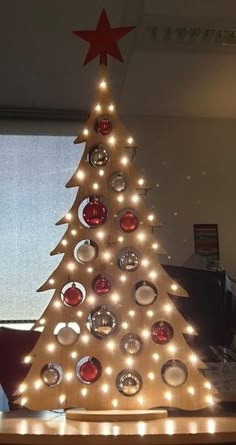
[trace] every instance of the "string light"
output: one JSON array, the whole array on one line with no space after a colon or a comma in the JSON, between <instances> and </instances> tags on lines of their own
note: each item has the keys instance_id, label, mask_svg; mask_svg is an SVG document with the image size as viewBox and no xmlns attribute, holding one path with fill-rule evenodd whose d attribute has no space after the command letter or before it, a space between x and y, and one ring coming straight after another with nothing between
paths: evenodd
<instances>
[{"instance_id":1,"label":"string light","mask_svg":"<svg viewBox=\"0 0 236 445\"><path fill-rule=\"evenodd\" d=\"M151 310L148 310L147 312L147 316L150 318L152 318L154 314L155 313Z\"/></svg>"},{"instance_id":2,"label":"string light","mask_svg":"<svg viewBox=\"0 0 236 445\"><path fill-rule=\"evenodd\" d=\"M81 180L83 180L85 176L85 174L83 170L79 169L77 172L77 178Z\"/></svg>"},{"instance_id":3,"label":"string light","mask_svg":"<svg viewBox=\"0 0 236 445\"><path fill-rule=\"evenodd\" d=\"M138 179L138 185L140 185L140 186L144 185L144 180L145 179L142 178Z\"/></svg>"},{"instance_id":4,"label":"string light","mask_svg":"<svg viewBox=\"0 0 236 445\"><path fill-rule=\"evenodd\" d=\"M120 195L117 197L117 201L121 203L122 202L124 201L124 196Z\"/></svg>"},{"instance_id":5,"label":"string light","mask_svg":"<svg viewBox=\"0 0 236 445\"><path fill-rule=\"evenodd\" d=\"M166 313L170 313L172 310L173 309L170 303L168 303L164 305L163 308Z\"/></svg>"},{"instance_id":6,"label":"string light","mask_svg":"<svg viewBox=\"0 0 236 445\"><path fill-rule=\"evenodd\" d=\"M149 221L153 221L154 220L154 216L155 215L151 214L150 215L149 214L147 218L148 220Z\"/></svg>"},{"instance_id":7,"label":"string light","mask_svg":"<svg viewBox=\"0 0 236 445\"><path fill-rule=\"evenodd\" d=\"M214 400L212 396L213 395L208 394L210 395L207 395L205 399L208 404L213 405L214 404Z\"/></svg>"},{"instance_id":8,"label":"string light","mask_svg":"<svg viewBox=\"0 0 236 445\"><path fill-rule=\"evenodd\" d=\"M27 388L27 385L24 383L22 383L19 387L18 389L19 393L23 393Z\"/></svg>"},{"instance_id":9,"label":"string light","mask_svg":"<svg viewBox=\"0 0 236 445\"><path fill-rule=\"evenodd\" d=\"M115 109L114 105L112 104L111 103L108 107L108 110L111 112L113 112Z\"/></svg>"},{"instance_id":10,"label":"string light","mask_svg":"<svg viewBox=\"0 0 236 445\"><path fill-rule=\"evenodd\" d=\"M92 267L88 267L87 270L88 273L92 273L93 272L93 268Z\"/></svg>"},{"instance_id":11,"label":"string light","mask_svg":"<svg viewBox=\"0 0 236 445\"><path fill-rule=\"evenodd\" d=\"M129 145L133 144L134 142L133 137L129 136L131 137L128 137L127 142Z\"/></svg>"},{"instance_id":12,"label":"string light","mask_svg":"<svg viewBox=\"0 0 236 445\"><path fill-rule=\"evenodd\" d=\"M77 314L77 315L80 319L83 315L83 312L82 311L78 311Z\"/></svg>"},{"instance_id":13,"label":"string light","mask_svg":"<svg viewBox=\"0 0 236 445\"><path fill-rule=\"evenodd\" d=\"M209 383L211 382L204 382L204 387L207 389L211 389L212 387L213 386Z\"/></svg>"},{"instance_id":14,"label":"string light","mask_svg":"<svg viewBox=\"0 0 236 445\"><path fill-rule=\"evenodd\" d=\"M131 199L133 203L137 203L139 200L139 195L135 194L131 197Z\"/></svg>"},{"instance_id":15,"label":"string light","mask_svg":"<svg viewBox=\"0 0 236 445\"><path fill-rule=\"evenodd\" d=\"M81 337L81 341L86 344L89 342L89 336L87 334L83 334Z\"/></svg>"},{"instance_id":16,"label":"string light","mask_svg":"<svg viewBox=\"0 0 236 445\"><path fill-rule=\"evenodd\" d=\"M112 402L112 406L115 408L119 407L118 406L118 400L117 399L113 399Z\"/></svg>"},{"instance_id":17,"label":"string light","mask_svg":"<svg viewBox=\"0 0 236 445\"><path fill-rule=\"evenodd\" d=\"M159 355L156 353L155 352L152 356L153 360L158 361L159 359Z\"/></svg>"},{"instance_id":18,"label":"string light","mask_svg":"<svg viewBox=\"0 0 236 445\"><path fill-rule=\"evenodd\" d=\"M83 135L86 136L88 136L89 132L87 128L86 127L83 131Z\"/></svg>"},{"instance_id":19,"label":"string light","mask_svg":"<svg viewBox=\"0 0 236 445\"><path fill-rule=\"evenodd\" d=\"M114 350L115 346L115 342L113 341L109 341L107 344L107 348L112 351Z\"/></svg>"},{"instance_id":20,"label":"string light","mask_svg":"<svg viewBox=\"0 0 236 445\"><path fill-rule=\"evenodd\" d=\"M99 104L98 103L95 107L95 111L100 112L101 110L101 105Z\"/></svg>"},{"instance_id":21,"label":"string light","mask_svg":"<svg viewBox=\"0 0 236 445\"><path fill-rule=\"evenodd\" d=\"M46 322L45 318L41 318L39 321L39 324L44 325Z\"/></svg>"},{"instance_id":22,"label":"string light","mask_svg":"<svg viewBox=\"0 0 236 445\"><path fill-rule=\"evenodd\" d=\"M65 239L64 238L61 242L62 245L65 246L68 244L67 240Z\"/></svg>"},{"instance_id":23,"label":"string light","mask_svg":"<svg viewBox=\"0 0 236 445\"><path fill-rule=\"evenodd\" d=\"M67 265L67 269L70 271L74 271L76 267L76 266L73 262L69 262Z\"/></svg>"},{"instance_id":24,"label":"string light","mask_svg":"<svg viewBox=\"0 0 236 445\"><path fill-rule=\"evenodd\" d=\"M108 393L109 389L109 388L108 384L104 384L104 386L103 384L101 388L104 393Z\"/></svg>"},{"instance_id":25,"label":"string light","mask_svg":"<svg viewBox=\"0 0 236 445\"><path fill-rule=\"evenodd\" d=\"M58 308L61 307L61 302L58 300L54 302L54 307Z\"/></svg>"},{"instance_id":26,"label":"string light","mask_svg":"<svg viewBox=\"0 0 236 445\"><path fill-rule=\"evenodd\" d=\"M87 388L82 388L81 391L80 390L82 396L85 397L86 396L88 392Z\"/></svg>"},{"instance_id":27,"label":"string light","mask_svg":"<svg viewBox=\"0 0 236 445\"><path fill-rule=\"evenodd\" d=\"M149 273L149 277L152 279L158 278L157 277L158 275L156 271L152 271Z\"/></svg>"},{"instance_id":28,"label":"string light","mask_svg":"<svg viewBox=\"0 0 236 445\"><path fill-rule=\"evenodd\" d=\"M109 260L111 259L111 252L109 251L107 251L103 253L103 258L108 261Z\"/></svg>"},{"instance_id":29,"label":"string light","mask_svg":"<svg viewBox=\"0 0 236 445\"><path fill-rule=\"evenodd\" d=\"M104 238L105 234L103 231L98 231L97 233L97 237L102 240Z\"/></svg>"},{"instance_id":30,"label":"string light","mask_svg":"<svg viewBox=\"0 0 236 445\"><path fill-rule=\"evenodd\" d=\"M190 395L194 395L195 394L195 390L193 386L190 386L190 388L189 386L187 390Z\"/></svg>"},{"instance_id":31,"label":"string light","mask_svg":"<svg viewBox=\"0 0 236 445\"><path fill-rule=\"evenodd\" d=\"M153 381L155 378L155 374L153 372L149 372L148 374L148 378Z\"/></svg>"},{"instance_id":32,"label":"string light","mask_svg":"<svg viewBox=\"0 0 236 445\"><path fill-rule=\"evenodd\" d=\"M52 278L50 279L49 280L49 284L54 284L55 282L56 281Z\"/></svg>"},{"instance_id":33,"label":"string light","mask_svg":"<svg viewBox=\"0 0 236 445\"><path fill-rule=\"evenodd\" d=\"M23 397L20 403L21 403L21 406L23 406L27 403L28 399L29 398L24 397L24 399Z\"/></svg>"},{"instance_id":34,"label":"string light","mask_svg":"<svg viewBox=\"0 0 236 445\"><path fill-rule=\"evenodd\" d=\"M189 325L190 326L187 326L186 330L188 334L193 334L194 332L194 331L193 327Z\"/></svg>"},{"instance_id":35,"label":"string light","mask_svg":"<svg viewBox=\"0 0 236 445\"><path fill-rule=\"evenodd\" d=\"M157 250L159 246L158 243L153 243L152 246L153 249L156 250Z\"/></svg>"},{"instance_id":36,"label":"string light","mask_svg":"<svg viewBox=\"0 0 236 445\"><path fill-rule=\"evenodd\" d=\"M111 299L114 303L117 303L120 299L119 295L117 293L113 293L115 294L112 294Z\"/></svg>"},{"instance_id":37,"label":"string light","mask_svg":"<svg viewBox=\"0 0 236 445\"><path fill-rule=\"evenodd\" d=\"M65 375L65 377L67 381L71 381L73 377L73 373L71 372L67 372Z\"/></svg>"},{"instance_id":38,"label":"string light","mask_svg":"<svg viewBox=\"0 0 236 445\"><path fill-rule=\"evenodd\" d=\"M122 326L123 329L127 330L129 326L127 322L122 322L121 326Z\"/></svg>"},{"instance_id":39,"label":"string light","mask_svg":"<svg viewBox=\"0 0 236 445\"><path fill-rule=\"evenodd\" d=\"M87 300L90 304L94 304L95 302L95 297L93 296L89 296L87 299Z\"/></svg>"},{"instance_id":40,"label":"string light","mask_svg":"<svg viewBox=\"0 0 236 445\"><path fill-rule=\"evenodd\" d=\"M124 282L128 279L127 278L125 275L121 275L120 277L120 281L123 282Z\"/></svg>"},{"instance_id":41,"label":"string light","mask_svg":"<svg viewBox=\"0 0 236 445\"><path fill-rule=\"evenodd\" d=\"M134 310L130 310L128 313L130 317L134 317L135 315L135 311Z\"/></svg>"},{"instance_id":42,"label":"string light","mask_svg":"<svg viewBox=\"0 0 236 445\"><path fill-rule=\"evenodd\" d=\"M123 236L119 236L118 238L118 242L120 242L120 243L124 241L124 237Z\"/></svg>"},{"instance_id":43,"label":"string light","mask_svg":"<svg viewBox=\"0 0 236 445\"><path fill-rule=\"evenodd\" d=\"M40 388L42 385L42 381L40 380L36 380L34 384L35 389L40 389Z\"/></svg>"},{"instance_id":44,"label":"string light","mask_svg":"<svg viewBox=\"0 0 236 445\"><path fill-rule=\"evenodd\" d=\"M103 80L99 83L99 87L101 90L105 90L107 88L107 84L105 80Z\"/></svg>"},{"instance_id":45,"label":"string light","mask_svg":"<svg viewBox=\"0 0 236 445\"><path fill-rule=\"evenodd\" d=\"M99 169L98 172L98 173L100 176L104 176L104 172L105 173L103 169Z\"/></svg>"},{"instance_id":46,"label":"string light","mask_svg":"<svg viewBox=\"0 0 236 445\"><path fill-rule=\"evenodd\" d=\"M32 359L31 356L25 356L23 360L24 363L26 364L30 363Z\"/></svg>"},{"instance_id":47,"label":"string light","mask_svg":"<svg viewBox=\"0 0 236 445\"><path fill-rule=\"evenodd\" d=\"M73 359L77 358L77 354L78 355L76 351L72 351L71 354L71 358Z\"/></svg>"},{"instance_id":48,"label":"string light","mask_svg":"<svg viewBox=\"0 0 236 445\"><path fill-rule=\"evenodd\" d=\"M125 156L121 158L121 163L125 166L128 164L129 160L127 156Z\"/></svg>"},{"instance_id":49,"label":"string light","mask_svg":"<svg viewBox=\"0 0 236 445\"><path fill-rule=\"evenodd\" d=\"M138 240L142 242L146 240L146 233L142 232L138 233L137 236Z\"/></svg>"},{"instance_id":50,"label":"string light","mask_svg":"<svg viewBox=\"0 0 236 445\"><path fill-rule=\"evenodd\" d=\"M145 329L142 331L142 335L144 338L148 338L150 335L150 334L149 330Z\"/></svg>"},{"instance_id":51,"label":"string light","mask_svg":"<svg viewBox=\"0 0 236 445\"><path fill-rule=\"evenodd\" d=\"M107 375L111 375L112 373L112 368L111 367L107 367L105 370L105 371Z\"/></svg>"},{"instance_id":52,"label":"string light","mask_svg":"<svg viewBox=\"0 0 236 445\"><path fill-rule=\"evenodd\" d=\"M93 189L96 190L98 190L99 186L98 183L94 183L93 185Z\"/></svg>"},{"instance_id":53,"label":"string light","mask_svg":"<svg viewBox=\"0 0 236 445\"><path fill-rule=\"evenodd\" d=\"M126 364L129 366L132 366L133 364L133 359L130 357L129 356L126 360Z\"/></svg>"},{"instance_id":54,"label":"string light","mask_svg":"<svg viewBox=\"0 0 236 445\"><path fill-rule=\"evenodd\" d=\"M116 138L113 136L111 136L108 141L111 146L114 146L116 142Z\"/></svg>"},{"instance_id":55,"label":"string light","mask_svg":"<svg viewBox=\"0 0 236 445\"><path fill-rule=\"evenodd\" d=\"M52 343L51 343L47 345L47 349L49 352L53 352L55 349L55 345Z\"/></svg>"},{"instance_id":56,"label":"string light","mask_svg":"<svg viewBox=\"0 0 236 445\"><path fill-rule=\"evenodd\" d=\"M174 345L170 345L169 344L168 349L170 353L175 353L177 351L177 347Z\"/></svg>"},{"instance_id":57,"label":"string light","mask_svg":"<svg viewBox=\"0 0 236 445\"><path fill-rule=\"evenodd\" d=\"M73 230L72 228L71 233L74 237L77 233L78 232L74 229Z\"/></svg>"},{"instance_id":58,"label":"string light","mask_svg":"<svg viewBox=\"0 0 236 445\"><path fill-rule=\"evenodd\" d=\"M144 401L143 397L139 396L138 399L138 403L141 405L143 405Z\"/></svg>"},{"instance_id":59,"label":"string light","mask_svg":"<svg viewBox=\"0 0 236 445\"><path fill-rule=\"evenodd\" d=\"M150 263L150 262L147 258L143 258L141 262L142 266L147 267Z\"/></svg>"},{"instance_id":60,"label":"string light","mask_svg":"<svg viewBox=\"0 0 236 445\"><path fill-rule=\"evenodd\" d=\"M166 400L171 401L172 399L172 395L170 391L166 391L165 394L165 396Z\"/></svg>"},{"instance_id":61,"label":"string light","mask_svg":"<svg viewBox=\"0 0 236 445\"><path fill-rule=\"evenodd\" d=\"M191 363L195 364L197 362L198 358L195 354L191 354L189 357L189 358L191 362Z\"/></svg>"},{"instance_id":62,"label":"string light","mask_svg":"<svg viewBox=\"0 0 236 445\"><path fill-rule=\"evenodd\" d=\"M69 212L68 212L65 217L67 219L65 220L71 221L72 219L72 214Z\"/></svg>"},{"instance_id":63,"label":"string light","mask_svg":"<svg viewBox=\"0 0 236 445\"><path fill-rule=\"evenodd\" d=\"M176 284L172 284L171 287L172 290L175 291L178 289L178 285Z\"/></svg>"},{"instance_id":64,"label":"string light","mask_svg":"<svg viewBox=\"0 0 236 445\"><path fill-rule=\"evenodd\" d=\"M61 394L59 397L59 401L61 404L65 402L66 398L65 394Z\"/></svg>"}]
</instances>

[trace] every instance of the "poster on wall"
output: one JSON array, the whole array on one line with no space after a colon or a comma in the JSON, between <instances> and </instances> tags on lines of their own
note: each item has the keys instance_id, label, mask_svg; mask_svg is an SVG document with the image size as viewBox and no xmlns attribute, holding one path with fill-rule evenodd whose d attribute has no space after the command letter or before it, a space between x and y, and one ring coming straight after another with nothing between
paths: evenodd
<instances>
[{"instance_id":1,"label":"poster on wall","mask_svg":"<svg viewBox=\"0 0 236 445\"><path fill-rule=\"evenodd\" d=\"M219 262L220 258L219 247L218 224L194 224L194 232L195 250L195 254L197 254L206 257L207 261L208 269L215 269L219 267Z\"/></svg>"}]
</instances>

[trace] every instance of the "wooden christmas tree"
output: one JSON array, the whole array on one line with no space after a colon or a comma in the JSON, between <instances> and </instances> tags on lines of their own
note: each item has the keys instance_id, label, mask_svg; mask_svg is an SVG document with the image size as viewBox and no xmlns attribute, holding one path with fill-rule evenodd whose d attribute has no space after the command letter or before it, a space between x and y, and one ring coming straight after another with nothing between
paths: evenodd
<instances>
[{"instance_id":1,"label":"wooden christmas tree","mask_svg":"<svg viewBox=\"0 0 236 445\"><path fill-rule=\"evenodd\" d=\"M85 143L84 153L77 169L66 187L77 187L78 191L71 209L58 223L68 225L64 235L52 254L63 254L60 264L39 291L54 289L54 295L39 321L35 324L34 329L43 328L41 335L30 356L25 357L25 362L32 364L30 370L20 389L19 403L33 409L47 409L79 407L96 410L107 410L118 409L127 410L146 409L161 406L185 409L200 409L213 403L211 388L199 369L206 367L192 351L184 338L184 334L197 334L177 310L169 295L187 296L185 291L174 282L163 269L157 257L163 252L153 234L152 226L158 226L158 218L148 212L144 200L146 184L136 171L133 163L134 141L120 120L112 100L106 73L107 53L121 60L116 41L132 28L111 29L105 12L103 11L96 31L76 31L79 36L92 42L85 63L100 54L100 75L97 94L90 116L75 143Z\"/></svg>"}]
</instances>

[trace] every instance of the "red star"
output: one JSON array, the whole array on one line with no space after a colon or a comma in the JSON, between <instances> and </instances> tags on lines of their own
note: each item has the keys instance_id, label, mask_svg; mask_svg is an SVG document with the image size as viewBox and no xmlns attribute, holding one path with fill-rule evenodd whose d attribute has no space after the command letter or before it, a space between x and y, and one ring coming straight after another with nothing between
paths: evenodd
<instances>
[{"instance_id":1,"label":"red star","mask_svg":"<svg viewBox=\"0 0 236 445\"><path fill-rule=\"evenodd\" d=\"M84 62L84 66L93 59L99 55L100 57L100 64L107 65L107 54L121 61L123 61L120 51L116 42L120 39L134 28L133 26L116 28L111 28L106 11L103 9L100 16L96 29L97 30L83 31L73 31L74 35L75 34L84 40L90 42L90 47Z\"/></svg>"}]
</instances>

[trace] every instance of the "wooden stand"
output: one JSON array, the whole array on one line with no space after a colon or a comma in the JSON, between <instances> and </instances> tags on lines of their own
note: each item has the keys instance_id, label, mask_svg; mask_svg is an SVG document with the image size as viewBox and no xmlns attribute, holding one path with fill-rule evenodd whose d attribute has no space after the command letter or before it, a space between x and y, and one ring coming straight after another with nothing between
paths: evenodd
<instances>
[{"instance_id":1,"label":"wooden stand","mask_svg":"<svg viewBox=\"0 0 236 445\"><path fill-rule=\"evenodd\" d=\"M80 421L101 422L120 422L137 421L141 421L154 420L164 418L168 416L167 410L163 409L153 410L114 410L92 411L84 411L77 409L70 409L66 411L66 418L72 420Z\"/></svg>"}]
</instances>

